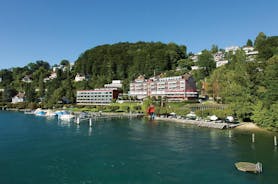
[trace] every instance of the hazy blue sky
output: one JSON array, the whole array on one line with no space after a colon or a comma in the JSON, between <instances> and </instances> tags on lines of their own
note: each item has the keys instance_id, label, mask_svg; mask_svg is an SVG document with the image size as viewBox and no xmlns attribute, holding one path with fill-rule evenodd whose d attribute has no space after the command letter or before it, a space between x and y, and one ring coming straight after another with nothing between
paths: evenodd
<instances>
[{"instance_id":1,"label":"hazy blue sky","mask_svg":"<svg viewBox=\"0 0 278 184\"><path fill-rule=\"evenodd\" d=\"M236 45L243 46L248 38L254 39L261 30L267 35L278 35L278 0L164 0L0 0L0 68L7 68L17 66L23 66L29 63L38 60L45 60L52 64L58 63L63 59L68 59L73 63L83 51L101 44L123 42L152 41L173 42L186 45L189 51L196 52L206 48L210 48L212 44L216 44L221 47Z\"/></svg>"}]
</instances>

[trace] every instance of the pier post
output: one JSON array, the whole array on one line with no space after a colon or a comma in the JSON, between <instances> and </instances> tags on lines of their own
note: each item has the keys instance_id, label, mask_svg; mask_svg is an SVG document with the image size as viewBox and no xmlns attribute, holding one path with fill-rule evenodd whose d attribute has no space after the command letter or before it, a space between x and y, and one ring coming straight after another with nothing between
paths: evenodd
<instances>
[{"instance_id":1,"label":"pier post","mask_svg":"<svg viewBox=\"0 0 278 184\"><path fill-rule=\"evenodd\" d=\"M78 126L80 123L80 119L81 118L77 117L77 121L76 122Z\"/></svg>"},{"instance_id":2,"label":"pier post","mask_svg":"<svg viewBox=\"0 0 278 184\"><path fill-rule=\"evenodd\" d=\"M89 126L92 127L92 118L90 118L89 121Z\"/></svg>"},{"instance_id":3,"label":"pier post","mask_svg":"<svg viewBox=\"0 0 278 184\"><path fill-rule=\"evenodd\" d=\"M231 130L229 130L229 138L231 138L232 137Z\"/></svg>"},{"instance_id":4,"label":"pier post","mask_svg":"<svg viewBox=\"0 0 278 184\"><path fill-rule=\"evenodd\" d=\"M274 146L277 146L277 138L278 137L274 136Z\"/></svg>"},{"instance_id":5,"label":"pier post","mask_svg":"<svg viewBox=\"0 0 278 184\"><path fill-rule=\"evenodd\" d=\"M252 133L252 143L255 143L255 135L256 134Z\"/></svg>"}]
</instances>

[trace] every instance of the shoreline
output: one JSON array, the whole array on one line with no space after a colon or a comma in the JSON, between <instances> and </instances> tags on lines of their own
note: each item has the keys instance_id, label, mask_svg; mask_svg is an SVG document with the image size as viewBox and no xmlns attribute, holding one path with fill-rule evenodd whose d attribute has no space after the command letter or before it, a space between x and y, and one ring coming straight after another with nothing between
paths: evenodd
<instances>
[{"instance_id":1,"label":"shoreline","mask_svg":"<svg viewBox=\"0 0 278 184\"><path fill-rule=\"evenodd\" d=\"M168 118L156 117L155 120L164 121L169 121L173 122L186 124L190 125L194 125L200 127L210 128L221 129L229 129L234 128L240 125L241 124L237 124L221 123L217 123L212 121L208 122L207 122L203 120L190 120L182 119L172 118Z\"/></svg>"},{"instance_id":2,"label":"shoreline","mask_svg":"<svg viewBox=\"0 0 278 184\"><path fill-rule=\"evenodd\" d=\"M252 122L246 122L248 123L243 123L239 126L235 128L235 130L246 131L256 131L269 132L273 132L271 131L270 131L261 127L260 127L254 123Z\"/></svg>"},{"instance_id":3,"label":"shoreline","mask_svg":"<svg viewBox=\"0 0 278 184\"><path fill-rule=\"evenodd\" d=\"M212 121L208 122L200 120L190 120L171 118L166 118L156 117L155 120L164 121L168 121L172 122L179 123L201 127L211 128L220 129L232 129L242 131L250 131L262 132L275 133L275 132L267 130L267 129L260 127L254 123L253 122L241 123L236 124L222 123L217 123Z\"/></svg>"},{"instance_id":4,"label":"shoreline","mask_svg":"<svg viewBox=\"0 0 278 184\"><path fill-rule=\"evenodd\" d=\"M242 123L237 124L221 123L217 123L212 121L208 122L207 122L203 120L190 120L173 118L155 117L155 120L164 121L170 121L172 122L185 124L192 125L200 127L212 128L219 129L233 129L241 131L252 131L270 132L273 132L261 127L252 122ZM107 116L113 116L117 115L129 117L128 116L136 117L135 116L139 117L143 117L144 116L143 114L133 113L126 113L122 112L118 113L112 112L111 113L107 112L102 112L102 115ZM10 109L6 109L3 111L20 112L24 112L32 110L30 109L24 109L8 108ZM73 113L76 114L82 113L80 112L82 111L77 111ZM57 110L62 110L60 109L54 109ZM91 113L89 114L93 114L95 113Z\"/></svg>"}]
</instances>

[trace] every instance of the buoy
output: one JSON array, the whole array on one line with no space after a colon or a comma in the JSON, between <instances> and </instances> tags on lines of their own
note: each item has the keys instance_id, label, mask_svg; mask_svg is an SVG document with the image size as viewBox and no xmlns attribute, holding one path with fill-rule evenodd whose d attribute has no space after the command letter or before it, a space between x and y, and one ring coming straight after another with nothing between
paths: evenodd
<instances>
[{"instance_id":1,"label":"buoy","mask_svg":"<svg viewBox=\"0 0 278 184\"><path fill-rule=\"evenodd\" d=\"M229 138L231 138L232 137L231 130L229 130Z\"/></svg>"},{"instance_id":2,"label":"buoy","mask_svg":"<svg viewBox=\"0 0 278 184\"><path fill-rule=\"evenodd\" d=\"M76 122L78 126L80 124L80 120L78 116L77 118L77 122Z\"/></svg>"},{"instance_id":3,"label":"buoy","mask_svg":"<svg viewBox=\"0 0 278 184\"><path fill-rule=\"evenodd\" d=\"M274 136L274 146L277 146L277 138L278 137Z\"/></svg>"}]
</instances>

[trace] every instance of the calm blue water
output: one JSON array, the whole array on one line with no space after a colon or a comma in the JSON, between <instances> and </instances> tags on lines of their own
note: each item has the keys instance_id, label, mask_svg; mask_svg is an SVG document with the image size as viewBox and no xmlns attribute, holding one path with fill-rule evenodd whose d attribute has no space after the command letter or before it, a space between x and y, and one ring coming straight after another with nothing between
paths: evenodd
<instances>
[{"instance_id":1,"label":"calm blue water","mask_svg":"<svg viewBox=\"0 0 278 184\"><path fill-rule=\"evenodd\" d=\"M31 184L35 183L46 184L55 183L80 184L103 183L179 183L248 184L261 183L278 184L278 152L273 145L273 135L260 133L256 133L256 143L252 144L250 133L246 132L233 131L230 139L227 131L215 130L162 122L149 122L145 120L130 120L126 119L97 121L91 129L86 122L78 126L74 124L61 123L54 119L48 120L42 117L37 117L20 113L0 112L0 184ZM250 174L237 171L233 164L238 161L248 161L252 162L261 161L263 165L264 173L260 175Z\"/></svg>"}]
</instances>

